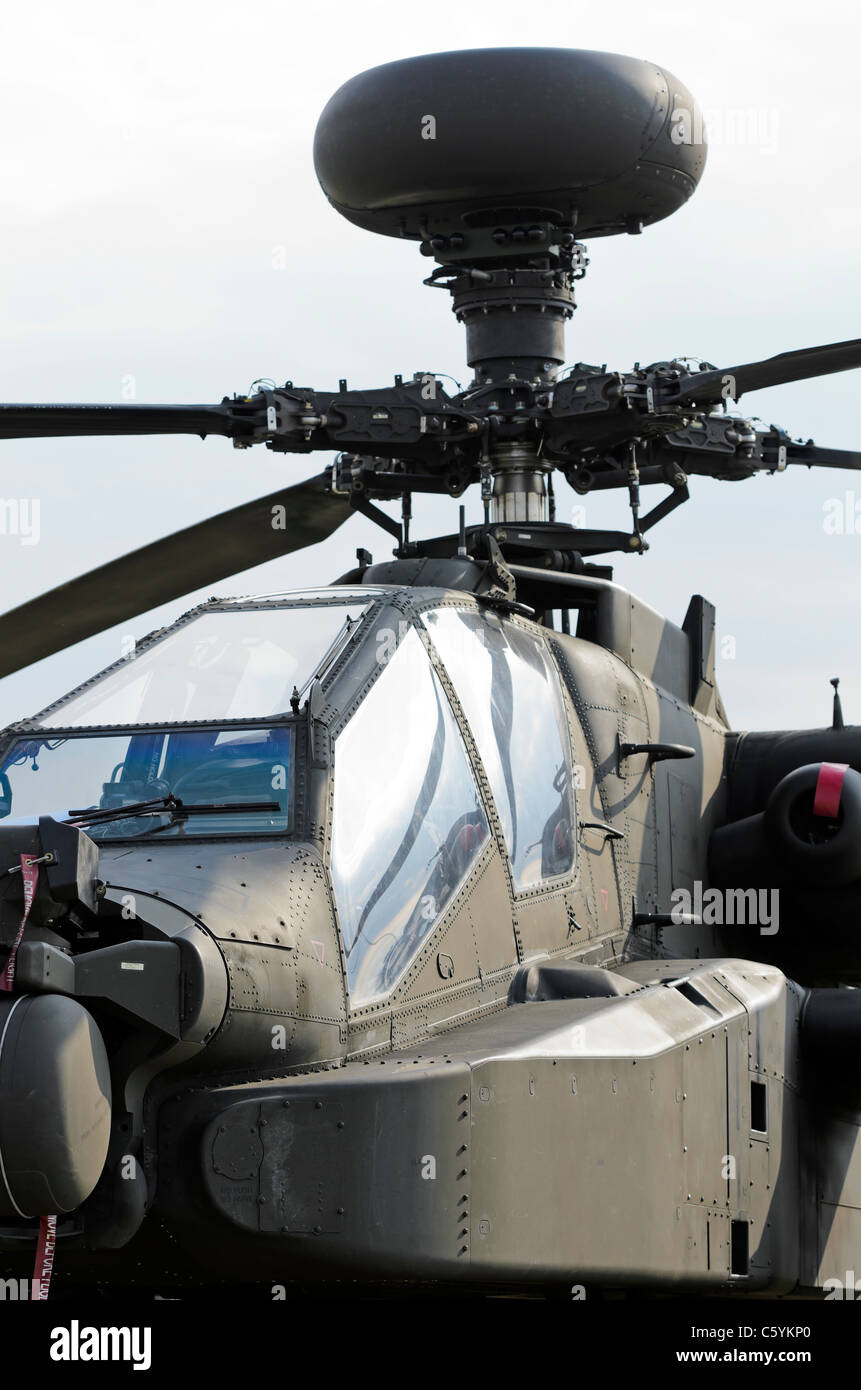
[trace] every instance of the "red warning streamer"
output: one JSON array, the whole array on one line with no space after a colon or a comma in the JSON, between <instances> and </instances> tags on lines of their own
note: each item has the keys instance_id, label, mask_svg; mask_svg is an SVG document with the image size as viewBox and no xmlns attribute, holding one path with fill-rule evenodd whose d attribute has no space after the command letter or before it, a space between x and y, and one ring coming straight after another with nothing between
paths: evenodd
<instances>
[{"instance_id":1,"label":"red warning streamer","mask_svg":"<svg viewBox=\"0 0 861 1390\"><path fill-rule=\"evenodd\" d=\"M24 890L24 913L16 937L9 954L0 982L0 990L11 992L13 988L15 969L15 959L32 906L38 882L38 865L22 853L20 859Z\"/></svg>"},{"instance_id":2,"label":"red warning streamer","mask_svg":"<svg viewBox=\"0 0 861 1390\"><path fill-rule=\"evenodd\" d=\"M57 1217L53 1215L40 1217L38 1240L32 1286L32 1296L34 1300L44 1301L48 1299L54 1257Z\"/></svg>"},{"instance_id":3,"label":"red warning streamer","mask_svg":"<svg viewBox=\"0 0 861 1390\"><path fill-rule=\"evenodd\" d=\"M838 815L844 779L850 765L823 762L820 766L815 793L813 811L816 816L834 818Z\"/></svg>"}]
</instances>

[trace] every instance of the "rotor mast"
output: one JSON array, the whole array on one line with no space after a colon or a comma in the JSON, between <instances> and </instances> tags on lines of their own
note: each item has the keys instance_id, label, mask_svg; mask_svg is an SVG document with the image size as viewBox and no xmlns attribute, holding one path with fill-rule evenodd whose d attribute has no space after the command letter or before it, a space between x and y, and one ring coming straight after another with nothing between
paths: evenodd
<instances>
[{"instance_id":1,"label":"rotor mast","mask_svg":"<svg viewBox=\"0 0 861 1390\"><path fill-rule=\"evenodd\" d=\"M450 267L454 277L447 283L457 320L466 327L466 360L475 373L473 388L494 388L499 399L486 401L490 421L484 463L483 493L490 523L536 523L550 520L549 464L542 461L539 442L528 437L506 438L499 432L504 400L507 415L518 386L549 387L548 398L565 358L565 325L575 310L573 282L585 272L585 248L577 245L571 232L560 239L561 244L548 246L552 229L535 223L529 227L497 228L491 236L499 249L510 243L515 251L525 243L545 254L526 264Z\"/></svg>"}]
</instances>

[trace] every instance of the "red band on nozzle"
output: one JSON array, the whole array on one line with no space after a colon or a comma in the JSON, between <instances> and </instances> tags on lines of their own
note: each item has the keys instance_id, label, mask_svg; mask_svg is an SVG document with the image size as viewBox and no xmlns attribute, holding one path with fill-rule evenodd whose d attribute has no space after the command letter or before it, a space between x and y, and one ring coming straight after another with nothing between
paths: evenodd
<instances>
[{"instance_id":1,"label":"red band on nozzle","mask_svg":"<svg viewBox=\"0 0 861 1390\"><path fill-rule=\"evenodd\" d=\"M823 762L820 767L815 793L813 811L816 816L834 818L838 815L843 783L849 765Z\"/></svg>"}]
</instances>

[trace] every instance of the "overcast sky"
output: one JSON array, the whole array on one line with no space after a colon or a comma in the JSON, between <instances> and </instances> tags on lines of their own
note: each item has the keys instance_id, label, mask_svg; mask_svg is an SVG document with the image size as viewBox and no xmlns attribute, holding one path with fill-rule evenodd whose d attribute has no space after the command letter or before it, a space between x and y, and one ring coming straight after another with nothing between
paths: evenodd
<instances>
[{"instance_id":1,"label":"overcast sky","mask_svg":"<svg viewBox=\"0 0 861 1390\"><path fill-rule=\"evenodd\" d=\"M690 353L727 366L793 348L861 336L861 96L857 74L861 17L841 0L727 0L719 6L622 0L610 5L472 0L457 7L335 1L312 10L266 0L247 8L217 0L151 0L147 5L56 1L4 13L0 100L2 401L120 401L133 389L140 402L214 402L264 376L320 387L386 385L396 372L439 371L466 381L463 336L444 297L421 286L428 267L415 247L363 232L338 217L318 188L311 159L315 121L332 92L354 73L382 62L445 48L532 44L619 51L664 65L689 87L706 112L711 147L700 188L682 211L641 236L595 240L567 339L569 361L607 362L614 370ZM719 683L734 727L816 726L830 720L830 676L841 675L847 721L861 723L861 652L858 641L861 562L861 475L797 469L737 485L693 479L692 500L652 533L648 556L617 558L616 579L679 622L695 590L718 606ZM233 450L228 440L169 438L0 442L0 498L39 502L39 541L0 532L0 608L6 608L168 532L319 471L330 459ZM861 448L858 371L744 397L744 410L833 448ZM128 633L144 634L209 595L203 592L156 611L0 682L0 725L32 712L119 656ZM392 539L358 516L322 545L220 584L219 593L267 592L325 582L351 566L358 545L387 558ZM454 528L456 503L416 499L418 535ZM623 494L586 499L586 525L628 526ZM858 528L831 535L824 526L829 500L852 509L858 493ZM559 520L581 500L559 481ZM467 519L481 519L477 496Z\"/></svg>"}]
</instances>

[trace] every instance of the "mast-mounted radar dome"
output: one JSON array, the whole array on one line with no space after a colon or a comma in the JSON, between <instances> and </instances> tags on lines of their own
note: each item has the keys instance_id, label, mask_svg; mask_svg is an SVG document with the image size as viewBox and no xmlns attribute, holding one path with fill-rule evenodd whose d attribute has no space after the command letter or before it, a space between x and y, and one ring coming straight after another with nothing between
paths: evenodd
<instances>
[{"instance_id":1,"label":"mast-mounted radar dome","mask_svg":"<svg viewBox=\"0 0 861 1390\"><path fill-rule=\"evenodd\" d=\"M504 237L519 229L526 244L510 248L534 253L552 241L555 229L573 230L578 239L640 230L677 210L694 191L704 167L706 150L700 114L691 94L671 73L649 62L608 53L560 48L496 48L424 55L378 66L349 80L330 99L317 124L313 155L318 178L332 205L354 224L379 233L423 241L456 239L445 251L499 256ZM496 243L480 245L496 231ZM467 251L458 237L474 243Z\"/></svg>"}]
</instances>

